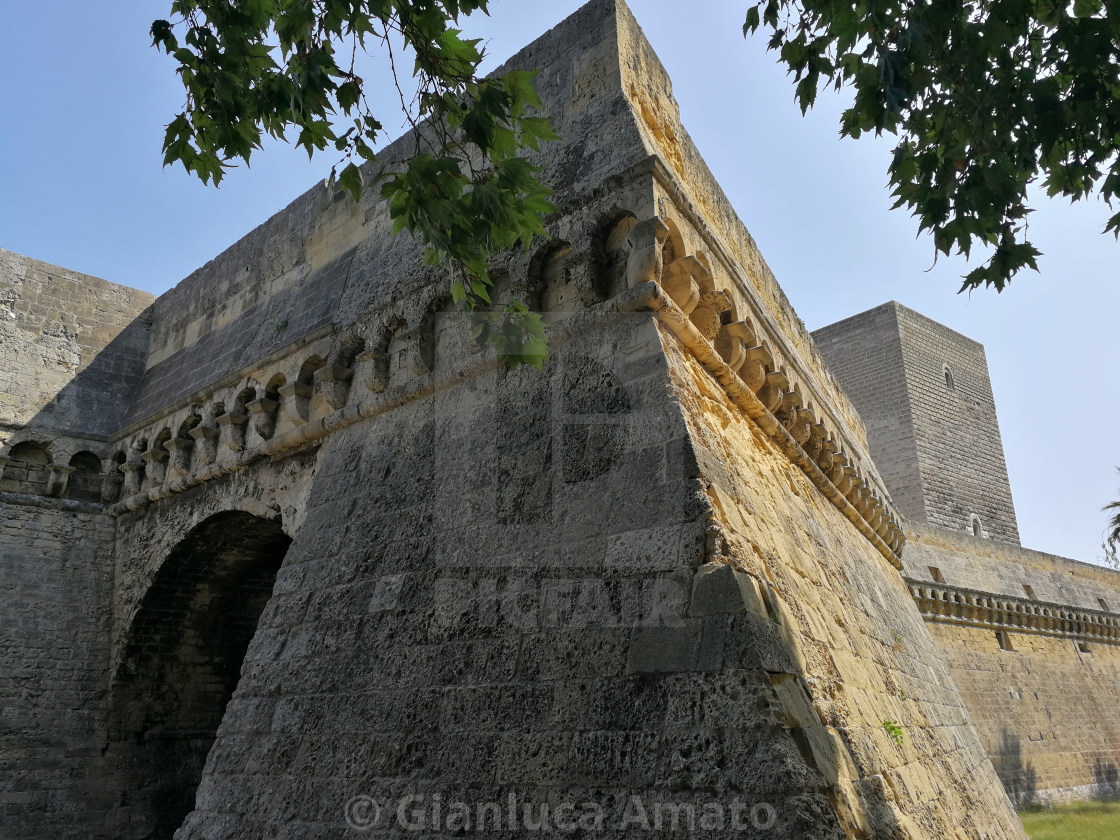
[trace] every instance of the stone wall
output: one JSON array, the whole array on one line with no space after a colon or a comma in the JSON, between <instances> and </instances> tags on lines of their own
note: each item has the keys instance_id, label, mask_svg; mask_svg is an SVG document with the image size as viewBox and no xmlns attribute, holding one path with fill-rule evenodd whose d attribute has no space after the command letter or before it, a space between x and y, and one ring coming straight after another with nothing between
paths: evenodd
<instances>
[{"instance_id":1,"label":"stone wall","mask_svg":"<svg viewBox=\"0 0 1120 840\"><path fill-rule=\"evenodd\" d=\"M43 818L11 812L18 831L53 820L75 836L162 837L196 798L179 838L336 836L381 805L388 820L406 795L427 803L425 837L456 832L430 810L441 801L551 806L595 804L606 832L623 822L634 797L679 821L706 808L768 825L745 833L777 838L1022 838L1022 833L960 697L899 574L902 533L858 419L683 130L665 73L623 3L595 0L508 64L540 69L541 97L564 139L538 156L560 211L548 219L549 241L495 260L498 298L517 297L548 312L552 358L544 370L511 370L470 342L465 319L445 317L448 277L422 266L415 241L390 235L386 209L373 192L354 205L318 186L153 305L143 377L103 448L106 476L99 508L19 492L33 471L14 462L12 504L115 516L110 623L96 608L97 646L80 651L80 672L104 674L94 741L105 754L85 765L99 796L69 795L62 809L30 796ZM36 539L55 525L31 521L14 546L18 569L39 562ZM86 731L66 721L55 733L83 751ZM51 786L52 769L30 763L27 784ZM521 814L509 825L508 837L538 833ZM383 155L391 163L411 148L405 137ZM27 699L33 714L54 702L45 692Z\"/></svg>"},{"instance_id":2,"label":"stone wall","mask_svg":"<svg viewBox=\"0 0 1120 840\"><path fill-rule=\"evenodd\" d=\"M323 443L305 520L285 558L181 836L316 836L341 829L348 803L376 801L385 831L395 824L401 802L419 804L427 821L434 802L529 806L538 819L543 807L594 802L608 830L623 823L631 799L683 813L740 802L773 810L767 837L1021 836L996 778L896 570L725 395L720 384L646 314L575 334L554 353L546 371L496 372L443 388L332 435ZM532 829L506 820L507 836L528 836ZM428 837L448 829L442 822L421 832Z\"/></svg>"},{"instance_id":3,"label":"stone wall","mask_svg":"<svg viewBox=\"0 0 1120 840\"><path fill-rule=\"evenodd\" d=\"M1120 686L1120 646L1009 631L1010 649L1002 649L992 629L931 623L930 632L946 660L984 744L1009 795L1017 805L1120 795L1120 725L1117 718L1117 690Z\"/></svg>"},{"instance_id":4,"label":"stone wall","mask_svg":"<svg viewBox=\"0 0 1120 840\"><path fill-rule=\"evenodd\" d=\"M880 470L894 503L902 515L913 521L926 521L926 502L919 470L913 411L910 400L895 306L887 304L814 332L814 341L828 362L828 367L857 406L867 429L870 454Z\"/></svg>"},{"instance_id":5,"label":"stone wall","mask_svg":"<svg viewBox=\"0 0 1120 840\"><path fill-rule=\"evenodd\" d=\"M763 640L771 635L783 647L783 658L763 666L787 704L788 692L804 692L808 705L788 704L786 726L810 767L820 774L819 794L827 797L845 837L973 837L1020 836L1016 819L1006 813L1004 793L971 726L970 714L941 663L941 656L893 567L864 541L852 539L852 527L724 396L695 361L677 356L671 366L699 459L699 472L714 510L714 555L710 559L747 572L751 589L759 590L774 624L757 630L751 645L767 649Z\"/></svg>"},{"instance_id":6,"label":"stone wall","mask_svg":"<svg viewBox=\"0 0 1120 840\"><path fill-rule=\"evenodd\" d=\"M831 368L874 431L871 444L876 462L891 472L890 491L907 518L1018 544L1019 536L993 396L983 346L893 301L873 309L813 333Z\"/></svg>"},{"instance_id":7,"label":"stone wall","mask_svg":"<svg viewBox=\"0 0 1120 840\"><path fill-rule=\"evenodd\" d=\"M911 526L904 558L904 573L929 622L931 634L943 654L1009 794L1020 804L1120 794L1120 732L1117 721L1117 701L1120 685L1120 573L1068 559L972 537L933 526Z\"/></svg>"},{"instance_id":8,"label":"stone wall","mask_svg":"<svg viewBox=\"0 0 1120 840\"><path fill-rule=\"evenodd\" d=\"M33 503L0 492L0 834L8 840L92 837L91 827L105 822L105 790L93 768L101 753L99 711L107 690L114 520L91 506L49 499Z\"/></svg>"},{"instance_id":9,"label":"stone wall","mask_svg":"<svg viewBox=\"0 0 1120 840\"><path fill-rule=\"evenodd\" d=\"M52 433L69 432L81 435L105 436L117 430L142 370L148 342L148 323L142 315L154 299L152 295L0 249L0 354L4 359L3 385L0 389L0 447L18 429L28 424Z\"/></svg>"}]
</instances>

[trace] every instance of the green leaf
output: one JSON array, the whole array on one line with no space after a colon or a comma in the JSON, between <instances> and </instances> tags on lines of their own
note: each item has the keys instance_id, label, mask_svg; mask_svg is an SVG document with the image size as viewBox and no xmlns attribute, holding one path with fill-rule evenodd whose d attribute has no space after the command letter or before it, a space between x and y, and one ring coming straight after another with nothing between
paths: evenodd
<instances>
[{"instance_id":1,"label":"green leaf","mask_svg":"<svg viewBox=\"0 0 1120 840\"><path fill-rule=\"evenodd\" d=\"M338 186L350 193L355 200L359 199L361 195L363 187L363 177L361 169L353 163L349 163L338 176Z\"/></svg>"},{"instance_id":2,"label":"green leaf","mask_svg":"<svg viewBox=\"0 0 1120 840\"><path fill-rule=\"evenodd\" d=\"M758 29L760 25L760 13L757 5L748 9L745 22L743 28L743 33L745 37L750 35Z\"/></svg>"}]
</instances>

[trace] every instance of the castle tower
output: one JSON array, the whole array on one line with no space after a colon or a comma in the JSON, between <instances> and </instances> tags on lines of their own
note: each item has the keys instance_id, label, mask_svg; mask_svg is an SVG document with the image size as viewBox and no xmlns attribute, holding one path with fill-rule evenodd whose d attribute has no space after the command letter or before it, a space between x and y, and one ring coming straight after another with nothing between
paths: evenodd
<instances>
[{"instance_id":1,"label":"castle tower","mask_svg":"<svg viewBox=\"0 0 1120 840\"><path fill-rule=\"evenodd\" d=\"M866 422L871 453L899 511L908 519L967 532L980 537L1018 544L1019 535L984 348L981 344L893 301L815 331L813 336L822 355Z\"/></svg>"}]
</instances>

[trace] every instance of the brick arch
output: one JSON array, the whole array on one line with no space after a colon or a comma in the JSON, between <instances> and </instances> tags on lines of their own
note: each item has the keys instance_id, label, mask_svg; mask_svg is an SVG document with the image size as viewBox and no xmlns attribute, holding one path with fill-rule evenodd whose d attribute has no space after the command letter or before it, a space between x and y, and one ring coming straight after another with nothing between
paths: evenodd
<instances>
[{"instance_id":1,"label":"brick arch","mask_svg":"<svg viewBox=\"0 0 1120 840\"><path fill-rule=\"evenodd\" d=\"M109 714L110 760L128 804L120 818L136 828L128 837L147 840L168 840L194 805L195 792L219 725L239 679L242 661L273 587L281 563L291 541L276 518L268 519L240 511L226 511L210 516L191 529L169 553L145 595L126 635L123 654L113 682Z\"/></svg>"}]
</instances>

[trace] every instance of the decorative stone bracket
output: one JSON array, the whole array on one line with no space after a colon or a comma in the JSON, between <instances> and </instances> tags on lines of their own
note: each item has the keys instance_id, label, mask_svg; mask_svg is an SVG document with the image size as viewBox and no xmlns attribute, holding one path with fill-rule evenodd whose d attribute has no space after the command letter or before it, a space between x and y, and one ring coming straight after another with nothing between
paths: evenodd
<instances>
[{"instance_id":1,"label":"decorative stone bracket","mask_svg":"<svg viewBox=\"0 0 1120 840\"><path fill-rule=\"evenodd\" d=\"M196 456L200 463L206 465L212 464L216 460L220 431L219 423L209 422L198 426L188 432L195 443L195 450Z\"/></svg>"},{"instance_id":2,"label":"decorative stone bracket","mask_svg":"<svg viewBox=\"0 0 1120 840\"><path fill-rule=\"evenodd\" d=\"M165 443L165 447L170 453L167 469L167 476L176 477L189 474L190 470L191 455L196 441L191 438L172 438Z\"/></svg>"},{"instance_id":3,"label":"decorative stone bracket","mask_svg":"<svg viewBox=\"0 0 1120 840\"><path fill-rule=\"evenodd\" d=\"M627 262L627 283L630 288L652 280L659 280L663 273L663 263L662 248L671 231L659 217L652 217L635 224L628 234L627 241L630 250Z\"/></svg>"},{"instance_id":4,"label":"decorative stone bracket","mask_svg":"<svg viewBox=\"0 0 1120 840\"><path fill-rule=\"evenodd\" d=\"M1000 595L941 584L931 584L906 578L911 594L924 618L930 621L1059 637L1091 640L1120 646L1120 614Z\"/></svg>"},{"instance_id":5,"label":"decorative stone bracket","mask_svg":"<svg viewBox=\"0 0 1120 840\"><path fill-rule=\"evenodd\" d=\"M745 319L722 325L722 314L733 307L726 291L713 289L709 270L698 257L686 254L666 266L662 264L662 248L669 229L657 216L638 222L630 231L627 273L634 307L640 299L723 386L730 396L777 444L896 568L901 569L900 555L904 540L902 530L882 499L863 476L855 460L843 450L784 368L776 364L775 355L751 322Z\"/></svg>"},{"instance_id":6,"label":"decorative stone bracket","mask_svg":"<svg viewBox=\"0 0 1120 840\"><path fill-rule=\"evenodd\" d=\"M249 414L245 412L229 412L216 418L218 429L218 445L224 451L240 452L244 449L246 426L249 420Z\"/></svg>"},{"instance_id":7,"label":"decorative stone bracket","mask_svg":"<svg viewBox=\"0 0 1120 840\"><path fill-rule=\"evenodd\" d=\"M164 480L166 476L166 464L169 454L167 449L151 449L141 454L140 458L147 464L145 472L146 477L151 484L156 485L161 484Z\"/></svg>"},{"instance_id":8,"label":"decorative stone bracket","mask_svg":"<svg viewBox=\"0 0 1120 840\"><path fill-rule=\"evenodd\" d=\"M127 497L140 493L145 465L143 461L136 459L131 459L120 466L123 473L123 488L122 495Z\"/></svg>"},{"instance_id":9,"label":"decorative stone bracket","mask_svg":"<svg viewBox=\"0 0 1120 840\"><path fill-rule=\"evenodd\" d=\"M312 401L311 409L313 414L324 414L341 408L345 405L350 386L354 373L353 369L332 364L327 364L317 369L314 373L315 391Z\"/></svg>"},{"instance_id":10,"label":"decorative stone bracket","mask_svg":"<svg viewBox=\"0 0 1120 840\"><path fill-rule=\"evenodd\" d=\"M61 498L65 493L67 487L69 476L75 471L75 467L62 465L50 464L50 472L46 488L46 495L50 497Z\"/></svg>"},{"instance_id":11,"label":"decorative stone bracket","mask_svg":"<svg viewBox=\"0 0 1120 840\"><path fill-rule=\"evenodd\" d=\"M358 377L372 393L379 394L387 390L389 384L390 366L390 358L388 353L372 350L367 350L358 355L356 361Z\"/></svg>"}]
</instances>

